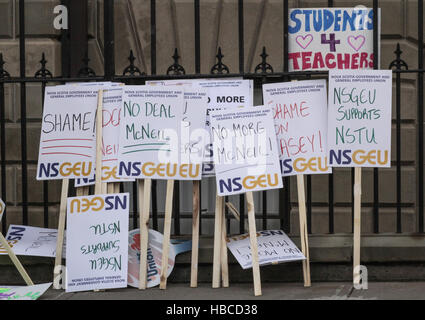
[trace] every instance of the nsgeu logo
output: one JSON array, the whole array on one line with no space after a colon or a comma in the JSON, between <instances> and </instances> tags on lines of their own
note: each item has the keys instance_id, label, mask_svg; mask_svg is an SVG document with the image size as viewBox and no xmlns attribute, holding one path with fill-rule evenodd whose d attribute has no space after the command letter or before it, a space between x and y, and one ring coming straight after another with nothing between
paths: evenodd
<instances>
[{"instance_id":1,"label":"nsgeu logo","mask_svg":"<svg viewBox=\"0 0 425 320\"><path fill-rule=\"evenodd\" d=\"M368 151L359 149L353 152L350 150L340 150L336 151L334 150L330 150L330 164L336 164L349 165L353 163L359 165L363 165L367 164L372 165L385 165L389 163L389 150L372 150Z\"/></svg>"},{"instance_id":2,"label":"nsgeu logo","mask_svg":"<svg viewBox=\"0 0 425 320\"><path fill-rule=\"evenodd\" d=\"M264 174L257 176L247 176L242 179L241 177L232 178L226 179L228 180L222 179L219 180L219 185L220 193L224 193L224 188L229 192L236 192L242 190L242 188L249 190L255 189L257 187L263 188L274 187L278 186L279 182L279 174Z\"/></svg>"},{"instance_id":3,"label":"nsgeu logo","mask_svg":"<svg viewBox=\"0 0 425 320\"><path fill-rule=\"evenodd\" d=\"M66 162L61 164L57 163L41 163L39 170L39 178L45 177L49 178L50 177L55 177L59 176L67 177L73 174L76 177L87 177L91 175L92 169L92 162L78 162L73 164L69 162Z\"/></svg>"},{"instance_id":4,"label":"nsgeu logo","mask_svg":"<svg viewBox=\"0 0 425 320\"><path fill-rule=\"evenodd\" d=\"M97 212L103 210L109 211L108 210L126 209L127 203L127 195L112 195L104 197L99 196L78 198L71 200L70 205L70 213L83 213L89 211L89 210Z\"/></svg>"},{"instance_id":5,"label":"nsgeu logo","mask_svg":"<svg viewBox=\"0 0 425 320\"><path fill-rule=\"evenodd\" d=\"M201 164L187 164L165 163L156 164L152 162L120 162L119 167L119 176L128 176L137 177L142 175L150 177L156 174L161 177L173 177L177 176L185 178L196 178L200 173Z\"/></svg>"},{"instance_id":6,"label":"nsgeu logo","mask_svg":"<svg viewBox=\"0 0 425 320\"><path fill-rule=\"evenodd\" d=\"M281 167L283 174L289 174L293 172L293 171L302 173L308 170L315 172L328 172L329 168L327 162L327 157L313 157L309 159L303 158L298 158L293 161L291 159L287 159L280 161Z\"/></svg>"}]
</instances>

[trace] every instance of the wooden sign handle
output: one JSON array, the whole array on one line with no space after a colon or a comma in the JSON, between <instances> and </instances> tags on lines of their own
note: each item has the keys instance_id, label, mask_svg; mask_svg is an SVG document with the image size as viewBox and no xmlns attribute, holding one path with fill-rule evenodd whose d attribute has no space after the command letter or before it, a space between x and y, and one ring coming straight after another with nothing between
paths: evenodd
<instances>
[{"instance_id":1,"label":"wooden sign handle","mask_svg":"<svg viewBox=\"0 0 425 320\"><path fill-rule=\"evenodd\" d=\"M14 264L16 268L28 286L33 286L34 284L21 263L6 240L1 232L0 233L0 243L6 250L10 258Z\"/></svg>"},{"instance_id":2,"label":"wooden sign handle","mask_svg":"<svg viewBox=\"0 0 425 320\"><path fill-rule=\"evenodd\" d=\"M217 194L216 198L215 217L214 238L213 263L213 271L212 288L220 288L220 282L221 260L222 236L222 223L223 215L222 211L224 198Z\"/></svg>"},{"instance_id":3,"label":"wooden sign handle","mask_svg":"<svg viewBox=\"0 0 425 320\"><path fill-rule=\"evenodd\" d=\"M96 167L95 174L96 172L95 184L95 194L97 195L102 194L104 190L104 186L102 186L102 142L103 134L102 136L103 118L103 90L98 90L98 100L96 116Z\"/></svg>"},{"instance_id":4,"label":"wooden sign handle","mask_svg":"<svg viewBox=\"0 0 425 320\"><path fill-rule=\"evenodd\" d=\"M159 289L166 289L167 281L168 261L169 257L170 239L171 230L172 208L173 200L174 184L174 180L167 180L167 188L165 209L164 226L163 242L162 255L162 259L160 277L160 284Z\"/></svg>"},{"instance_id":5,"label":"wooden sign handle","mask_svg":"<svg viewBox=\"0 0 425 320\"><path fill-rule=\"evenodd\" d=\"M199 192L200 188L200 181L196 180L193 183L193 202L192 233L192 242L191 265L191 276L190 287L194 288L197 287L198 277L198 265L199 243L199 234L200 212L200 196Z\"/></svg>"},{"instance_id":6,"label":"wooden sign handle","mask_svg":"<svg viewBox=\"0 0 425 320\"><path fill-rule=\"evenodd\" d=\"M353 238L353 284L360 284L360 263L361 241L361 177L362 171L361 167L355 167L354 194L354 215Z\"/></svg>"},{"instance_id":7,"label":"wooden sign handle","mask_svg":"<svg viewBox=\"0 0 425 320\"><path fill-rule=\"evenodd\" d=\"M227 236L226 219L224 207L224 199L222 202L222 238L221 246L222 244L221 251L221 264L222 282L222 286L226 288L229 287L229 280L228 263L228 259L227 240Z\"/></svg>"},{"instance_id":8,"label":"wooden sign handle","mask_svg":"<svg viewBox=\"0 0 425 320\"><path fill-rule=\"evenodd\" d=\"M80 186L82 187L77 187L76 190L76 196L88 196L89 194L89 186Z\"/></svg>"},{"instance_id":9,"label":"wooden sign handle","mask_svg":"<svg viewBox=\"0 0 425 320\"><path fill-rule=\"evenodd\" d=\"M138 194L139 200L139 210L140 238L140 258L139 281L139 289L147 289L147 255L148 247L149 225L150 199L151 191L151 187L152 179L146 179L144 180L139 180ZM140 201L142 199L144 201Z\"/></svg>"},{"instance_id":10,"label":"wooden sign handle","mask_svg":"<svg viewBox=\"0 0 425 320\"><path fill-rule=\"evenodd\" d=\"M299 206L300 233L301 244L301 248L304 255L307 259L302 261L303 269L304 287L311 287L310 266L309 256L308 235L307 223L305 199L304 175L297 175L298 202Z\"/></svg>"},{"instance_id":11,"label":"wooden sign handle","mask_svg":"<svg viewBox=\"0 0 425 320\"><path fill-rule=\"evenodd\" d=\"M262 295L261 284L260 269L259 265L258 246L256 231L255 210L254 204L253 193L251 192L247 192L246 197L248 213L248 217L249 231L251 250L252 256L252 263L254 286L254 293L256 297Z\"/></svg>"},{"instance_id":12,"label":"wooden sign handle","mask_svg":"<svg viewBox=\"0 0 425 320\"><path fill-rule=\"evenodd\" d=\"M56 255L55 259L53 289L61 289L61 287L57 287L54 285L60 283L54 280L60 276L60 268L62 264L62 254L64 238L66 215L67 201L69 185L69 179L63 179L62 182L61 198L60 203L59 219L58 226L57 240L56 249ZM66 281L63 278L62 281Z\"/></svg>"}]
</instances>

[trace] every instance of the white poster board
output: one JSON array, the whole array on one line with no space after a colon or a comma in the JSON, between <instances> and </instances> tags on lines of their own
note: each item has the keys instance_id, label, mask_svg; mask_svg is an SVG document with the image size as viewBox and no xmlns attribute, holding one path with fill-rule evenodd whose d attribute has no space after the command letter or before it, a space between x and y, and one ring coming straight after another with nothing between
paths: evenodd
<instances>
[{"instance_id":1,"label":"white poster board","mask_svg":"<svg viewBox=\"0 0 425 320\"><path fill-rule=\"evenodd\" d=\"M391 167L391 134L392 70L360 70L356 71L342 70L331 70L329 76L328 136L329 164L334 167Z\"/></svg>"},{"instance_id":2,"label":"white poster board","mask_svg":"<svg viewBox=\"0 0 425 320\"><path fill-rule=\"evenodd\" d=\"M0 286L0 300L10 300L8 301L17 300L37 300L41 296L48 290L52 283L47 283L43 284L29 286Z\"/></svg>"},{"instance_id":3,"label":"white poster board","mask_svg":"<svg viewBox=\"0 0 425 320\"><path fill-rule=\"evenodd\" d=\"M149 228L147 263L147 287L149 288L154 287L160 284L160 275L162 259L163 236L160 232L150 229ZM138 228L129 232L129 255L128 278L128 285L134 287L139 288L140 255L140 233ZM168 263L167 275L167 279L174 268L176 255L185 252L190 251L192 246L192 241L188 241L180 242L171 238Z\"/></svg>"},{"instance_id":4,"label":"white poster board","mask_svg":"<svg viewBox=\"0 0 425 320\"><path fill-rule=\"evenodd\" d=\"M184 125L183 116L185 104L183 86L162 87L158 86L126 86L123 90L123 112L121 120L118 162L118 176L125 177L143 179L184 180L200 180L202 158L189 152L185 153L180 144L181 130Z\"/></svg>"},{"instance_id":5,"label":"white poster board","mask_svg":"<svg viewBox=\"0 0 425 320\"><path fill-rule=\"evenodd\" d=\"M216 172L217 191L220 196L244 193L246 192L282 188L281 170L280 172L278 153L274 131L272 109L268 107L258 106L257 107L237 108L213 111L211 115L211 131L213 142L214 161Z\"/></svg>"},{"instance_id":6,"label":"white poster board","mask_svg":"<svg viewBox=\"0 0 425 320\"><path fill-rule=\"evenodd\" d=\"M122 194L115 194L88 196L68 198L67 207L67 236L66 265L67 269L66 278L66 292L82 291L100 289L122 288L127 286L128 256L129 193Z\"/></svg>"},{"instance_id":7,"label":"white poster board","mask_svg":"<svg viewBox=\"0 0 425 320\"><path fill-rule=\"evenodd\" d=\"M260 266L284 262L303 260L306 259L301 250L299 250L289 237L281 230L266 230L257 232L258 253ZM234 236L227 238L227 246L243 269L247 269L252 268L252 255L249 234L244 234L242 235Z\"/></svg>"},{"instance_id":8,"label":"white poster board","mask_svg":"<svg viewBox=\"0 0 425 320\"><path fill-rule=\"evenodd\" d=\"M48 180L70 178L85 178L93 176L96 150L95 131L95 121L98 92L98 88L92 87L75 87L67 86L62 88L50 87L46 87L41 133L39 154L37 170L37 180Z\"/></svg>"},{"instance_id":9,"label":"white poster board","mask_svg":"<svg viewBox=\"0 0 425 320\"><path fill-rule=\"evenodd\" d=\"M18 225L10 225L6 237L6 239L13 251L16 255L50 257L56 257L57 229L52 229ZM0 245L0 255L7 255L7 251ZM66 242L64 238L64 244L63 251L66 252L65 242Z\"/></svg>"},{"instance_id":10,"label":"white poster board","mask_svg":"<svg viewBox=\"0 0 425 320\"><path fill-rule=\"evenodd\" d=\"M283 176L288 176L300 174L309 174L330 173L332 169L328 166L327 151L327 103L326 80L308 80L303 81L267 84L263 85L263 90L264 104L273 108L274 125L276 135L282 173Z\"/></svg>"},{"instance_id":11,"label":"white poster board","mask_svg":"<svg viewBox=\"0 0 425 320\"><path fill-rule=\"evenodd\" d=\"M289 71L345 69L373 69L373 9L362 7L352 8L297 8L289 10L288 33L288 49ZM380 10L378 10L378 48L380 48Z\"/></svg>"}]
</instances>

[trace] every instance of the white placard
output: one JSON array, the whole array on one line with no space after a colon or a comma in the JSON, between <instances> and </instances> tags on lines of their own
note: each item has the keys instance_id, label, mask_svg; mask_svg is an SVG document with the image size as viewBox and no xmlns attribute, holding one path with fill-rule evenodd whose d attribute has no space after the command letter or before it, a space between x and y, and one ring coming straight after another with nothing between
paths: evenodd
<instances>
[{"instance_id":1,"label":"white placard","mask_svg":"<svg viewBox=\"0 0 425 320\"><path fill-rule=\"evenodd\" d=\"M328 134L329 164L334 167L391 167L391 134L392 70L360 70L356 71L342 70L332 70L329 74Z\"/></svg>"},{"instance_id":2,"label":"white placard","mask_svg":"<svg viewBox=\"0 0 425 320\"><path fill-rule=\"evenodd\" d=\"M37 180L48 180L70 178L85 178L93 176L96 150L95 131L95 120L98 92L98 88L92 87L73 87L72 86L59 88L53 87L46 87L41 133L39 154L37 172Z\"/></svg>"},{"instance_id":3,"label":"white placard","mask_svg":"<svg viewBox=\"0 0 425 320\"><path fill-rule=\"evenodd\" d=\"M66 280L66 292L82 291L100 289L122 288L127 286L128 258L128 233L129 211L129 193L115 194L88 196L68 198L67 207L67 221Z\"/></svg>"},{"instance_id":4,"label":"white placard","mask_svg":"<svg viewBox=\"0 0 425 320\"><path fill-rule=\"evenodd\" d=\"M211 112L211 131L213 142L214 161L216 173L217 192L220 196L244 193L250 191L256 191L281 188L282 184L278 153L274 131L272 109L268 107L259 106L246 108L234 108L226 110L219 110Z\"/></svg>"},{"instance_id":5,"label":"white placard","mask_svg":"<svg viewBox=\"0 0 425 320\"><path fill-rule=\"evenodd\" d=\"M44 283L46 284L41 284L30 286L0 286L0 300L10 300L8 301L17 300L36 300L44 294L48 290L52 283Z\"/></svg>"},{"instance_id":6,"label":"white placard","mask_svg":"<svg viewBox=\"0 0 425 320\"><path fill-rule=\"evenodd\" d=\"M288 33L288 58L290 71L345 69L373 69L373 9L358 6L354 8L297 8L289 10ZM380 12L378 8L378 48L380 48Z\"/></svg>"},{"instance_id":7,"label":"white placard","mask_svg":"<svg viewBox=\"0 0 425 320\"><path fill-rule=\"evenodd\" d=\"M303 254L282 230L266 230L257 232L258 253L260 266L284 262L301 260L305 260L305 256ZM249 234L244 234L227 238L227 246L241 266L244 269L252 268L252 257Z\"/></svg>"},{"instance_id":8,"label":"white placard","mask_svg":"<svg viewBox=\"0 0 425 320\"><path fill-rule=\"evenodd\" d=\"M281 168L283 176L289 176L299 174L309 174L330 173L332 169L328 166L327 151L327 103L326 80L308 80L303 81L267 84L263 85L263 95L265 105L273 108L274 123L279 153Z\"/></svg>"},{"instance_id":9,"label":"white placard","mask_svg":"<svg viewBox=\"0 0 425 320\"><path fill-rule=\"evenodd\" d=\"M121 120L118 165L118 176L142 179L145 178L171 180L200 180L202 158L192 153L188 150L181 150L182 127L187 124L183 121L184 108L185 106L183 86L160 86L126 86L123 90L123 112Z\"/></svg>"},{"instance_id":10,"label":"white placard","mask_svg":"<svg viewBox=\"0 0 425 320\"><path fill-rule=\"evenodd\" d=\"M19 225L10 225L6 237L6 239L13 251L16 255L50 257L56 257L57 229L51 229ZM0 245L0 255L6 255L7 251ZM65 238L64 243L63 252L66 252Z\"/></svg>"}]
</instances>

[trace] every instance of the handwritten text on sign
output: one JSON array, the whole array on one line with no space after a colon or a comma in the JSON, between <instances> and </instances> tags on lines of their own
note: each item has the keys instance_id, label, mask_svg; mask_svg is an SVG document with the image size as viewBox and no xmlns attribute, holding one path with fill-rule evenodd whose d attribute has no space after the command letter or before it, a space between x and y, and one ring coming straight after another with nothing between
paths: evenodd
<instances>
[{"instance_id":1,"label":"handwritten text on sign","mask_svg":"<svg viewBox=\"0 0 425 320\"><path fill-rule=\"evenodd\" d=\"M261 190L273 189L282 187L281 172L279 166L278 152L273 127L272 108L258 106L246 108L237 108L221 111L215 111L211 113L211 128L213 143L214 160L216 171L216 179L218 194L221 196Z\"/></svg>"},{"instance_id":2,"label":"handwritten text on sign","mask_svg":"<svg viewBox=\"0 0 425 320\"><path fill-rule=\"evenodd\" d=\"M66 252L67 266L67 276L66 291L69 292L99 289L120 288L127 286L128 257L128 231L129 209L129 193L115 194L88 196L68 198L67 207L67 248Z\"/></svg>"},{"instance_id":3,"label":"handwritten text on sign","mask_svg":"<svg viewBox=\"0 0 425 320\"><path fill-rule=\"evenodd\" d=\"M53 87L46 88L42 123L39 154L37 172L37 179L42 180L72 178L80 178L89 177L94 174L95 151L95 121L97 102L98 88L92 87L78 87L74 88L68 87L57 88Z\"/></svg>"},{"instance_id":4,"label":"handwritten text on sign","mask_svg":"<svg viewBox=\"0 0 425 320\"><path fill-rule=\"evenodd\" d=\"M281 167L283 176L287 176L299 174L311 174L328 173L331 171L328 165L327 154L327 113L326 80L312 80L310 81L288 82L283 83L267 84L263 86L263 93L265 105L273 108L274 122L275 131L277 138Z\"/></svg>"},{"instance_id":5,"label":"handwritten text on sign","mask_svg":"<svg viewBox=\"0 0 425 320\"><path fill-rule=\"evenodd\" d=\"M354 72L341 70L331 70L329 76L328 136L329 158L330 166L339 167L390 167L391 161L391 110L392 88L392 70L363 70Z\"/></svg>"},{"instance_id":6,"label":"handwritten text on sign","mask_svg":"<svg viewBox=\"0 0 425 320\"><path fill-rule=\"evenodd\" d=\"M373 54L373 10L365 8L311 8L307 9L293 9L289 11L289 25L288 29L289 35L289 52L288 54L290 71L311 70L350 69L372 69L374 57Z\"/></svg>"}]
</instances>

